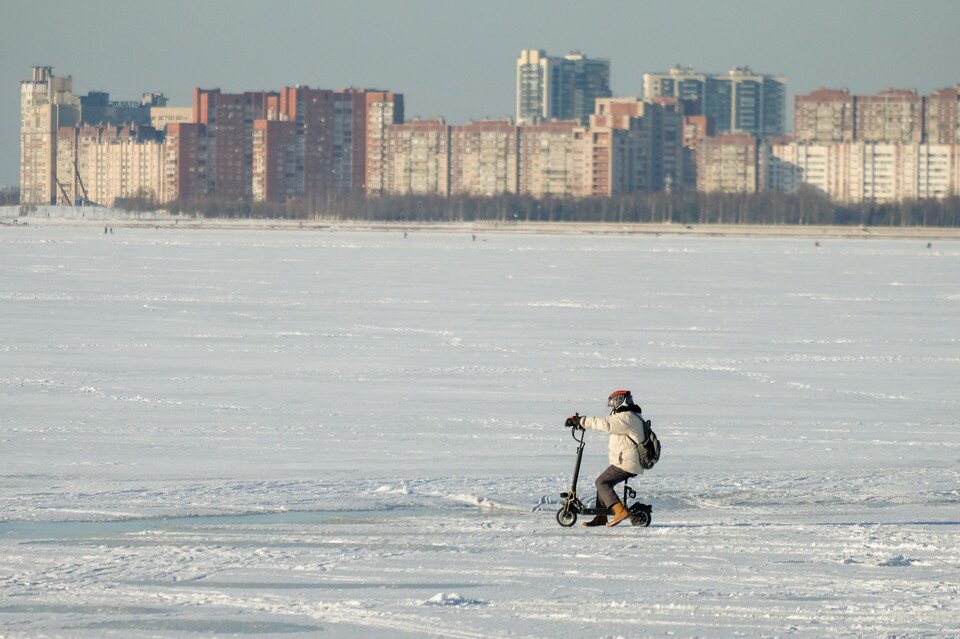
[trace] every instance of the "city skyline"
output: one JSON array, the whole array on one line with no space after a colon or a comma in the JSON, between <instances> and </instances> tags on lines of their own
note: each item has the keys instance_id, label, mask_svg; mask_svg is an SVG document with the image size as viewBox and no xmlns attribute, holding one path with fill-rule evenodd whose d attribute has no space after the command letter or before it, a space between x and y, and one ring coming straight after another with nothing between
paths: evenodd
<instances>
[{"instance_id":1,"label":"city skyline","mask_svg":"<svg viewBox=\"0 0 960 639\"><path fill-rule=\"evenodd\" d=\"M74 95L71 76L55 77L50 67L36 67L22 84L20 204L77 203L109 205L125 200L183 203L209 197L227 201L328 203L334 194L468 196L601 197L676 189L720 193L796 192L805 188L842 202L884 202L947 197L960 191L960 84L922 97L914 91L888 89L873 95L852 95L845 91L820 89L796 98L795 135L782 137L783 78L758 76L736 67L727 77L698 74L683 67L645 79L645 98L599 97L586 125L579 119L541 119L556 116L547 102L529 111L535 121L483 120L464 125L448 125L443 118L405 120L402 94L354 89L336 91L298 87L235 94L196 88L191 108L168 107L164 94L145 93L139 102L111 102L105 92ZM606 63L597 79L553 77L560 85L535 90L534 101L547 94L569 105L584 101L574 93L591 85L605 87ZM518 96L532 85L525 64L544 53L523 51L517 65ZM559 76L564 70L533 68L535 77Z\"/></svg>"},{"instance_id":2,"label":"city skyline","mask_svg":"<svg viewBox=\"0 0 960 639\"><path fill-rule=\"evenodd\" d=\"M171 106L187 106L194 87L239 91L302 84L317 88L376 87L405 94L408 116L444 117L455 124L485 117L514 117L516 52L526 48L542 48L558 56L574 50L611 61L611 86L614 96L641 95L643 73L667 70L678 63L714 73L742 65L788 78L788 118L794 97L825 86L867 95L889 87L915 89L922 94L960 82L960 72L949 62L960 58L960 44L952 34L960 23L960 6L935 0L918 6L871 2L789 4L745 2L718 12L708 3L691 3L683 7L638 7L631 3L607 2L592 6L593 22L574 11L576 3L458 3L426 2L399 6L378 2L360 2L348 7L291 2L267 9L241 2L231 5L229 16L215 6L168 2L160 6L100 1L75 6L46 2L5 6L0 35L4 64L0 77L4 89L0 105L0 186L17 184L19 147L19 82L32 66L43 64L77 79L77 93L107 89L116 100L132 100L149 91L165 92ZM42 39L30 34L29 25L43 25Z\"/></svg>"}]
</instances>

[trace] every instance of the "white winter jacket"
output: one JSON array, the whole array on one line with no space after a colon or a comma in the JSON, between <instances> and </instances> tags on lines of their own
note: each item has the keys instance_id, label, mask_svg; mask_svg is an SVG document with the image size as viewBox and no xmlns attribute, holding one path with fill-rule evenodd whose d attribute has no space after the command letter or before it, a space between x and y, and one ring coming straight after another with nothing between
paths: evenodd
<instances>
[{"instance_id":1,"label":"white winter jacket","mask_svg":"<svg viewBox=\"0 0 960 639\"><path fill-rule=\"evenodd\" d=\"M610 433L609 444L609 463L627 472L638 475L643 473L637 448L637 444L642 444L645 438L642 418L634 412L628 411L622 411L606 417L583 417L581 421L581 427Z\"/></svg>"}]
</instances>

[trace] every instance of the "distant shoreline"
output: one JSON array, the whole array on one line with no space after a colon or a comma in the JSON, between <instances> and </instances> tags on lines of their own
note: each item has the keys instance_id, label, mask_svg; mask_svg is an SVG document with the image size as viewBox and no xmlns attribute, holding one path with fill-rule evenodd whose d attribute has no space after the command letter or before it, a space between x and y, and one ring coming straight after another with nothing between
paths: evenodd
<instances>
[{"instance_id":1,"label":"distant shoreline","mask_svg":"<svg viewBox=\"0 0 960 639\"><path fill-rule=\"evenodd\" d=\"M393 232L397 233L434 232L478 234L611 235L726 237L790 237L812 239L905 239L929 241L938 240L960 240L960 228L932 227L859 227L771 225L670 224L599 222L441 222L318 220L301 221L295 220L199 218L146 217L138 218L131 216L77 218L60 216L40 217L42 212L19 218L8 210L16 207L4 207L0 212L0 225L5 228L21 226L68 227L89 227L189 229L320 231L335 232ZM98 211L87 209L91 214Z\"/></svg>"}]
</instances>

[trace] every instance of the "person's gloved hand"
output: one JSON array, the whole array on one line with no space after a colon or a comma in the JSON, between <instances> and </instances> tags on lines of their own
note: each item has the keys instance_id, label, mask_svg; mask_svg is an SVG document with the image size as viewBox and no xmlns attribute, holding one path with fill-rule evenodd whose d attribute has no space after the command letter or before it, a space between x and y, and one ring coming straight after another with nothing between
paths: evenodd
<instances>
[{"instance_id":1,"label":"person's gloved hand","mask_svg":"<svg viewBox=\"0 0 960 639\"><path fill-rule=\"evenodd\" d=\"M581 420L582 422L582 417L578 415L574 415L576 416L571 416L567 418L565 422L565 426L570 427L574 427L582 429Z\"/></svg>"}]
</instances>

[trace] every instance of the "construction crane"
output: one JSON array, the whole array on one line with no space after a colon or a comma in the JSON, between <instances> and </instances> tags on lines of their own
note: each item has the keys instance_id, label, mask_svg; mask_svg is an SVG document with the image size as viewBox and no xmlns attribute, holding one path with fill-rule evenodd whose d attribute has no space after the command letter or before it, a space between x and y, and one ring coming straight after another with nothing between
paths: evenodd
<instances>
[{"instance_id":1,"label":"construction crane","mask_svg":"<svg viewBox=\"0 0 960 639\"><path fill-rule=\"evenodd\" d=\"M87 191L80 174L76 158L73 163L76 177L83 194L82 201L83 205L88 206L101 206L94 202L89 199Z\"/></svg>"},{"instance_id":2,"label":"construction crane","mask_svg":"<svg viewBox=\"0 0 960 639\"><path fill-rule=\"evenodd\" d=\"M73 204L68 195L63 185L59 180L55 178L55 180L64 200L68 206L72 206Z\"/></svg>"}]
</instances>

